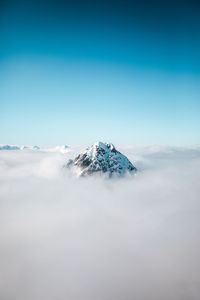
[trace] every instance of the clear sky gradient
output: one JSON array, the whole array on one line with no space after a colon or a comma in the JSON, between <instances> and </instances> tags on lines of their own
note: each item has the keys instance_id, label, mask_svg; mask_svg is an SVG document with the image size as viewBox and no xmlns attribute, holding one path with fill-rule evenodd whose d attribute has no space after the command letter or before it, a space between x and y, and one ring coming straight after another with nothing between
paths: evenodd
<instances>
[{"instance_id":1,"label":"clear sky gradient","mask_svg":"<svg viewBox=\"0 0 200 300\"><path fill-rule=\"evenodd\" d=\"M0 143L51 145L56 144L86 144L99 140L128 145L139 144L163 144L186 145L200 143L200 8L198 1L78 1L22 1L9 1L1 2L0 18Z\"/></svg>"}]
</instances>

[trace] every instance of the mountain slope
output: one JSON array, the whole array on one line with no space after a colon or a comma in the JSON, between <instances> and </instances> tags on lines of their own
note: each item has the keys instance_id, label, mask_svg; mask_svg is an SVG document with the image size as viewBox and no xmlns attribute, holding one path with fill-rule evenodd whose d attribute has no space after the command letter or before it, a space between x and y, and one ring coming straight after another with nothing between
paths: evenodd
<instances>
[{"instance_id":1,"label":"mountain slope","mask_svg":"<svg viewBox=\"0 0 200 300\"><path fill-rule=\"evenodd\" d=\"M127 157L118 151L116 149L112 143L106 143L98 142L88 148L80 154L73 160L69 160L67 164L67 168L74 168L77 172L79 176L83 176L90 175L97 172L106 173L110 177L114 175L122 176L126 173L135 173L137 170L130 161L129 161Z\"/></svg>"}]
</instances>

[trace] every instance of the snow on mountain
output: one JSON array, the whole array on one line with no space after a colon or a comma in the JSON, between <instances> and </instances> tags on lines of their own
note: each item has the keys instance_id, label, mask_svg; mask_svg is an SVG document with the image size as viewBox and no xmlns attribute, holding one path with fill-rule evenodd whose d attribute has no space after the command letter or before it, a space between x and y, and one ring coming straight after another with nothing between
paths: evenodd
<instances>
[{"instance_id":1,"label":"snow on mountain","mask_svg":"<svg viewBox=\"0 0 200 300\"><path fill-rule=\"evenodd\" d=\"M135 173L137 170L133 165L128 159L127 157L118 151L116 149L113 144L109 143L96 142L96 143L89 147L84 151L77 156L74 160L69 160L66 166L68 168L73 168L78 174L80 176L90 175L97 172L105 173L110 177L113 175L123 175L126 173Z\"/></svg>"},{"instance_id":2,"label":"snow on mountain","mask_svg":"<svg viewBox=\"0 0 200 300\"><path fill-rule=\"evenodd\" d=\"M15 145L0 145L0 150L20 150L20 147L19 147Z\"/></svg>"}]
</instances>

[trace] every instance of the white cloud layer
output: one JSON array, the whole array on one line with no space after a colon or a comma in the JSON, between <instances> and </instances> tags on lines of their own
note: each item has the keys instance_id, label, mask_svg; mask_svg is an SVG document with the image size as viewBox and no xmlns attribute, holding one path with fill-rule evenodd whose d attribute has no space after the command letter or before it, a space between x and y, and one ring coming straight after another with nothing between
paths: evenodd
<instances>
[{"instance_id":1,"label":"white cloud layer","mask_svg":"<svg viewBox=\"0 0 200 300\"><path fill-rule=\"evenodd\" d=\"M80 179L72 178L62 168L68 157L74 156L73 151L67 154L32 151L1 151L0 157L0 299L5 300L149 300L196 300L200 298L200 265L199 261L200 245L200 148L181 149L177 148L147 148L126 148L125 152L139 170L137 176L125 178L121 180L105 180L98 178Z\"/></svg>"}]
</instances>

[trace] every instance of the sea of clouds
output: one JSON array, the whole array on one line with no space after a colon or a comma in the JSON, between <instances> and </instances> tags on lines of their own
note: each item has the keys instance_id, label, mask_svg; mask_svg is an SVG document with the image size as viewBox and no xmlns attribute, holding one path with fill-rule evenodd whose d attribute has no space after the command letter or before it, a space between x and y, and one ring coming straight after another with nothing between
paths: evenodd
<instances>
[{"instance_id":1,"label":"sea of clouds","mask_svg":"<svg viewBox=\"0 0 200 300\"><path fill-rule=\"evenodd\" d=\"M129 147L122 150L139 170L136 176L131 176L121 179L108 180L100 178L75 178L62 168L69 158L74 157L74 151L65 154L40 151L0 151L0 300L173 300L200 300L200 147L183 148L165 147Z\"/></svg>"}]
</instances>

